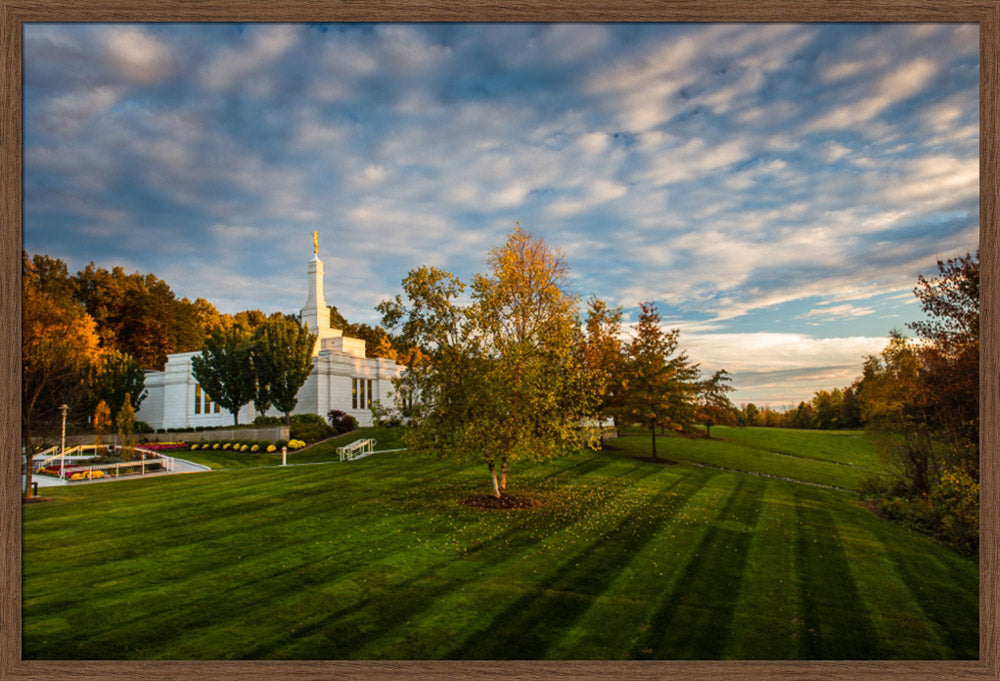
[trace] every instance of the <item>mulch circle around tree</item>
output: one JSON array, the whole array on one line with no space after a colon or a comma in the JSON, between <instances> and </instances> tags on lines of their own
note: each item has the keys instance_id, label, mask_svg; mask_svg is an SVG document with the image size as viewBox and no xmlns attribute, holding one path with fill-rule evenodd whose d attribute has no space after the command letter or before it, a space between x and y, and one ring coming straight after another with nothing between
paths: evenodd
<instances>
[{"instance_id":1,"label":"mulch circle around tree","mask_svg":"<svg viewBox=\"0 0 1000 681\"><path fill-rule=\"evenodd\" d=\"M498 498L491 495L474 495L461 500L463 505L475 508L490 509L522 509L538 507L542 505L541 500L525 497L521 497L505 495Z\"/></svg>"},{"instance_id":2,"label":"mulch circle around tree","mask_svg":"<svg viewBox=\"0 0 1000 681\"><path fill-rule=\"evenodd\" d=\"M22 504L47 502L55 499L48 497L32 496L34 497L26 498L22 497Z\"/></svg>"},{"instance_id":3,"label":"mulch circle around tree","mask_svg":"<svg viewBox=\"0 0 1000 681\"><path fill-rule=\"evenodd\" d=\"M678 465L676 461L664 458L648 456L648 457L638 457L631 457L638 461L649 463L665 465Z\"/></svg>"}]
</instances>

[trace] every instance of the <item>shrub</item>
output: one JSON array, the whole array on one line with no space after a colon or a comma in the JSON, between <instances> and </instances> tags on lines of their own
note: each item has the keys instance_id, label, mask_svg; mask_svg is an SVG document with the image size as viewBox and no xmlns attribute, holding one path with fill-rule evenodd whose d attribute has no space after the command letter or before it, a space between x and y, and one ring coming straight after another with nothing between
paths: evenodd
<instances>
[{"instance_id":1,"label":"shrub","mask_svg":"<svg viewBox=\"0 0 1000 681\"><path fill-rule=\"evenodd\" d=\"M269 444L266 448L266 452L269 453L273 453L277 451L277 447L273 444Z\"/></svg>"},{"instance_id":2,"label":"shrub","mask_svg":"<svg viewBox=\"0 0 1000 681\"><path fill-rule=\"evenodd\" d=\"M306 443L304 441L296 439L289 440L287 445L290 450L296 450L305 447Z\"/></svg>"},{"instance_id":3,"label":"shrub","mask_svg":"<svg viewBox=\"0 0 1000 681\"><path fill-rule=\"evenodd\" d=\"M260 451L260 446L257 444L253 444L250 448L250 452L255 453Z\"/></svg>"},{"instance_id":4,"label":"shrub","mask_svg":"<svg viewBox=\"0 0 1000 681\"><path fill-rule=\"evenodd\" d=\"M311 424L318 425L327 425L323 418L317 414L307 413L295 414L290 417L291 424L307 425Z\"/></svg>"},{"instance_id":5,"label":"shrub","mask_svg":"<svg viewBox=\"0 0 1000 681\"><path fill-rule=\"evenodd\" d=\"M916 494L901 480L889 481L866 480L861 486L860 494L877 513L920 531L934 535L941 541L966 554L974 555L978 552L979 540L979 483L965 470L944 470L937 484L928 493Z\"/></svg>"},{"instance_id":6,"label":"shrub","mask_svg":"<svg viewBox=\"0 0 1000 681\"><path fill-rule=\"evenodd\" d=\"M357 420L352 416L343 411L334 409L328 412L327 417L333 429L339 434L349 432L358 428Z\"/></svg>"}]
</instances>

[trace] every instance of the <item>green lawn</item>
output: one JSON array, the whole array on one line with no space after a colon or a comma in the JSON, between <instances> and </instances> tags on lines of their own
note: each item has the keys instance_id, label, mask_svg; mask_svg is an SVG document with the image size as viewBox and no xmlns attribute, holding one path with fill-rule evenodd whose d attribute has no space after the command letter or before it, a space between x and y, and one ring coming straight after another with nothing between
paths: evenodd
<instances>
[{"instance_id":1,"label":"green lawn","mask_svg":"<svg viewBox=\"0 0 1000 681\"><path fill-rule=\"evenodd\" d=\"M862 431L831 431L766 428L740 428L716 426L711 429L712 438L657 437L658 456L672 460L754 473L855 490L863 479L875 473L887 472L876 456L874 442L863 435ZM630 436L619 441L609 440L607 444L611 454L633 456L651 456L650 434L637 430Z\"/></svg>"},{"instance_id":2,"label":"green lawn","mask_svg":"<svg viewBox=\"0 0 1000 681\"><path fill-rule=\"evenodd\" d=\"M798 452L794 438L762 429L712 429L719 441L661 440L658 450L678 465L646 464L631 457L648 455L648 436L622 438L614 449L512 468L511 493L543 499L542 507L516 511L482 511L462 506L459 499L488 491L487 471L394 452L342 464L231 470L55 489L56 501L24 506L24 658L325 659L375 658L570 659L635 658L978 658L978 568L976 562L864 510L852 493L706 466L741 467L771 476L779 462L790 466L779 475L849 487L838 475L870 456L863 440L837 434L811 434L814 448ZM335 458L333 442L302 452L303 462ZM781 440L794 456L764 455Z\"/></svg>"},{"instance_id":3,"label":"green lawn","mask_svg":"<svg viewBox=\"0 0 1000 681\"><path fill-rule=\"evenodd\" d=\"M340 461L335 448L364 437L377 439L376 448L380 450L396 449L403 446L398 430L383 428L368 428L362 433L356 431L331 438L321 443L296 451L288 451L287 464L295 464ZM168 454L208 466L214 469L239 468L248 468L264 466L281 466L282 456L280 451L270 454L263 452L238 452L222 449L168 452Z\"/></svg>"}]
</instances>

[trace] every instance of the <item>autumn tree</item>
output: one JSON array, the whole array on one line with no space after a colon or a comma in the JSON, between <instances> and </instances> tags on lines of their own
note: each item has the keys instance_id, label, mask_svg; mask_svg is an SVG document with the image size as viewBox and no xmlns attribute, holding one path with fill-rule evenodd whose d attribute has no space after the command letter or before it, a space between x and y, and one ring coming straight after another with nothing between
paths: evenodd
<instances>
[{"instance_id":1,"label":"autumn tree","mask_svg":"<svg viewBox=\"0 0 1000 681\"><path fill-rule=\"evenodd\" d=\"M622 408L622 381L623 363L621 333L622 311L620 307L610 308L606 302L593 295L588 302L587 313L584 323L584 333L582 343L583 360L585 371L595 397L594 417L600 422L619 416Z\"/></svg>"},{"instance_id":2,"label":"autumn tree","mask_svg":"<svg viewBox=\"0 0 1000 681\"><path fill-rule=\"evenodd\" d=\"M134 455L134 446L133 435L135 424L135 417L130 400L125 399L119 411L115 415L115 421L117 432L120 438L120 442L124 459L131 460Z\"/></svg>"},{"instance_id":3,"label":"autumn tree","mask_svg":"<svg viewBox=\"0 0 1000 681\"><path fill-rule=\"evenodd\" d=\"M74 300L60 277L51 274L60 269L56 261L45 259L32 261L22 253L21 396L21 416L22 438L26 454L26 479L25 497L32 494L33 437L39 432L52 433L62 418L61 405L65 404L71 412L86 408L89 378L100 353L96 324L81 305Z\"/></svg>"},{"instance_id":4,"label":"autumn tree","mask_svg":"<svg viewBox=\"0 0 1000 681\"><path fill-rule=\"evenodd\" d=\"M698 367L690 362L685 352L678 350L679 329L665 331L661 326L661 318L654 303L644 302L640 304L640 315L635 335L627 347L624 371L624 408L631 420L650 428L652 455L657 458L656 429L659 425L679 433L692 434L697 420L695 409L695 396L697 388L694 382L698 374Z\"/></svg>"},{"instance_id":5,"label":"autumn tree","mask_svg":"<svg viewBox=\"0 0 1000 681\"><path fill-rule=\"evenodd\" d=\"M465 286L456 276L430 267L412 271L402 283L407 302L399 296L378 306L388 329L400 328L403 339L425 350L426 356L407 365L407 372L397 384L397 392L407 392L416 399L404 438L410 448L464 460L472 456L484 462L489 471L494 498L505 496L508 466L516 461L547 459L596 444L595 434L582 427L581 418L591 411L576 322L577 299L567 291L567 267L562 254L518 226L503 245L492 250L487 260L488 272L473 279L471 304L462 306L457 300Z\"/></svg>"},{"instance_id":6,"label":"autumn tree","mask_svg":"<svg viewBox=\"0 0 1000 681\"><path fill-rule=\"evenodd\" d=\"M214 325L213 316L214 308L204 301L195 305L185 298L178 299L168 285L151 273L143 275L137 272L128 275L120 266L107 271L91 263L74 277L75 295L95 320L103 349L116 349L133 357L142 368L162 370L168 354L199 349L208 331L204 324Z\"/></svg>"},{"instance_id":7,"label":"autumn tree","mask_svg":"<svg viewBox=\"0 0 1000 681\"><path fill-rule=\"evenodd\" d=\"M761 413L759 408L752 402L745 405L743 408L744 417L748 426L755 426L759 424Z\"/></svg>"},{"instance_id":8,"label":"autumn tree","mask_svg":"<svg viewBox=\"0 0 1000 681\"><path fill-rule=\"evenodd\" d=\"M886 442L896 454L904 475L914 491L920 493L928 492L934 480L937 463L937 451L934 445L926 386L923 380L921 361L917 350L911 341L894 331L887 346L877 355L872 355L865 359L858 398L863 419L870 431L893 434ZM902 442L896 443L897 435L902 437Z\"/></svg>"},{"instance_id":9,"label":"autumn tree","mask_svg":"<svg viewBox=\"0 0 1000 681\"><path fill-rule=\"evenodd\" d=\"M736 423L739 411L729 399L728 393L736 389L731 385L732 377L724 368L713 373L711 377L697 384L697 417L705 427L705 438L710 438L710 428L714 425L732 425Z\"/></svg>"},{"instance_id":10,"label":"autumn tree","mask_svg":"<svg viewBox=\"0 0 1000 681\"><path fill-rule=\"evenodd\" d=\"M104 444L103 440L103 436L111 432L113 426L111 411L108 405L104 400L100 400L95 408L93 420L93 426L95 437L95 445L100 448ZM99 453L106 451L102 448Z\"/></svg>"},{"instance_id":11,"label":"autumn tree","mask_svg":"<svg viewBox=\"0 0 1000 681\"><path fill-rule=\"evenodd\" d=\"M937 438L946 445L949 467L963 469L978 480L979 462L979 307L980 289L978 250L976 254L937 262L938 276L930 279L920 276L914 291L927 318L907 325L922 340L917 349L923 364L932 422Z\"/></svg>"},{"instance_id":12,"label":"autumn tree","mask_svg":"<svg viewBox=\"0 0 1000 681\"><path fill-rule=\"evenodd\" d=\"M317 337L310 333L307 327L295 319L277 313L257 327L253 337L251 356L256 389L255 404L258 413L263 414L271 403L285 415L286 425L291 425L290 416L297 404L298 392L311 373L313 365L312 353Z\"/></svg>"},{"instance_id":13,"label":"autumn tree","mask_svg":"<svg viewBox=\"0 0 1000 681\"><path fill-rule=\"evenodd\" d=\"M200 355L192 356L192 373L197 381L212 400L233 414L234 425L238 425L239 411L243 406L254 399L256 387L251 360L252 337L249 331L241 325L232 324L226 328L213 332L205 342L205 346Z\"/></svg>"}]
</instances>

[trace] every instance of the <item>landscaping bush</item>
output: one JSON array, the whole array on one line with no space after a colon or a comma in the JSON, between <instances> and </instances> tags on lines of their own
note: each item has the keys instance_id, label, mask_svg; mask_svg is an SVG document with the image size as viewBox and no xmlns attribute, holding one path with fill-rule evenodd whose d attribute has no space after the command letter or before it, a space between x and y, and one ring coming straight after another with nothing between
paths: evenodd
<instances>
[{"instance_id":1,"label":"landscaping bush","mask_svg":"<svg viewBox=\"0 0 1000 681\"><path fill-rule=\"evenodd\" d=\"M290 439L295 439L310 443L335 435L336 431L319 416L314 414L300 414L291 416Z\"/></svg>"},{"instance_id":2,"label":"landscaping bush","mask_svg":"<svg viewBox=\"0 0 1000 681\"><path fill-rule=\"evenodd\" d=\"M977 555L979 545L979 485L968 472L961 470L947 470L942 473L940 480L929 493L915 494L901 479L867 479L860 486L860 494L872 510L881 515L923 532L931 534L944 543L968 555Z\"/></svg>"},{"instance_id":3,"label":"landscaping bush","mask_svg":"<svg viewBox=\"0 0 1000 681\"><path fill-rule=\"evenodd\" d=\"M327 417L332 427L338 435L358 429L358 421L352 416L343 411L334 409L329 411Z\"/></svg>"}]
</instances>

